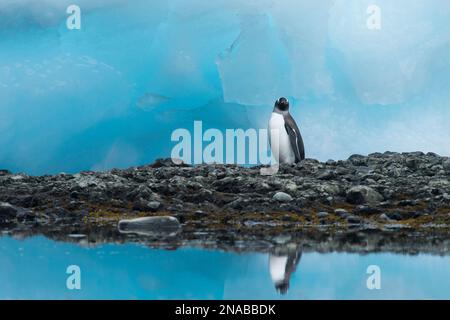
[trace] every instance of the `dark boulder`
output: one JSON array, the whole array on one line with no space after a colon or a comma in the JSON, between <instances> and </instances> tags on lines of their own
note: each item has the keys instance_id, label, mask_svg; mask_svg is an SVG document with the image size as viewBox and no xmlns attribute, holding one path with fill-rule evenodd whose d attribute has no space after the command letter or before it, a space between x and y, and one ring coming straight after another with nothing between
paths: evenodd
<instances>
[{"instance_id":1,"label":"dark boulder","mask_svg":"<svg viewBox=\"0 0 450 320\"><path fill-rule=\"evenodd\" d=\"M382 201L383 201L383 196L379 193L370 187L366 186L357 186L350 188L347 192L346 198L347 202L354 204L366 204L364 203L372 204L376 204Z\"/></svg>"}]
</instances>

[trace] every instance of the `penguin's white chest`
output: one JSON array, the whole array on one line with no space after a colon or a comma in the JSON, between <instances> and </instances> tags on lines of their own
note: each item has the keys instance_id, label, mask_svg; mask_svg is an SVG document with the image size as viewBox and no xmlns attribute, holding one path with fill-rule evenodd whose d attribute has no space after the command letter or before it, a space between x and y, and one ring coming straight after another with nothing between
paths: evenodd
<instances>
[{"instance_id":1,"label":"penguin's white chest","mask_svg":"<svg viewBox=\"0 0 450 320\"><path fill-rule=\"evenodd\" d=\"M284 119L283 115L277 113L273 113L269 121L269 125L268 127L270 139L270 143L273 156L278 163L295 163L295 155L293 150L291 144L289 136L286 131Z\"/></svg>"},{"instance_id":2,"label":"penguin's white chest","mask_svg":"<svg viewBox=\"0 0 450 320\"><path fill-rule=\"evenodd\" d=\"M284 280L286 275L286 265L288 260L288 256L274 256L270 255L269 258L269 269L272 280L275 283L279 282Z\"/></svg>"}]
</instances>

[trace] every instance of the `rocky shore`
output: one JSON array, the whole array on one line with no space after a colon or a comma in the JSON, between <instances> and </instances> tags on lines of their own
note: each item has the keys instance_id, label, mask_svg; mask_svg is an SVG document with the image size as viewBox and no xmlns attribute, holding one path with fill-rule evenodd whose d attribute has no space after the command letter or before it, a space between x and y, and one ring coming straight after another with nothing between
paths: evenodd
<instances>
[{"instance_id":1,"label":"rocky shore","mask_svg":"<svg viewBox=\"0 0 450 320\"><path fill-rule=\"evenodd\" d=\"M400 153L387 152L371 154L367 156L353 155L348 160L320 162L309 158L296 165L282 165L275 176L262 176L259 167L248 168L231 165L176 165L169 159L157 161L150 165L120 170L39 176L32 176L0 170L0 228L4 233L19 236L43 234L54 239L91 242L134 241L155 245L173 246L199 244L205 246L228 248L249 248L264 250L273 245L291 241L301 242L312 250L380 251L436 252L444 254L450 250L450 158L430 153ZM164 233L164 218L157 221L158 230L137 231L128 223L124 223L130 230L117 229L119 220L165 216L176 232Z\"/></svg>"}]
</instances>

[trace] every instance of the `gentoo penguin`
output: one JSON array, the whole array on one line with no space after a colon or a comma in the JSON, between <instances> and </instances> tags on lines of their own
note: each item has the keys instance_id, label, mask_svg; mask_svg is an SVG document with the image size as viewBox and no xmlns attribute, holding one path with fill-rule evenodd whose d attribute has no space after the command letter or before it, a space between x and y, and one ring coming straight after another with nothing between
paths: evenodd
<instances>
[{"instance_id":1,"label":"gentoo penguin","mask_svg":"<svg viewBox=\"0 0 450 320\"><path fill-rule=\"evenodd\" d=\"M286 294L289 288L290 279L292 274L295 272L300 260L302 253L301 246L295 246L294 248L286 247L279 247L274 249L269 255L269 269L271 277L277 291L282 294Z\"/></svg>"},{"instance_id":2,"label":"gentoo penguin","mask_svg":"<svg viewBox=\"0 0 450 320\"><path fill-rule=\"evenodd\" d=\"M269 140L273 156L278 163L295 163L299 162L305 158L304 144L298 127L295 121L289 112L289 102L286 98L282 97L276 101L268 126L269 134Z\"/></svg>"}]
</instances>

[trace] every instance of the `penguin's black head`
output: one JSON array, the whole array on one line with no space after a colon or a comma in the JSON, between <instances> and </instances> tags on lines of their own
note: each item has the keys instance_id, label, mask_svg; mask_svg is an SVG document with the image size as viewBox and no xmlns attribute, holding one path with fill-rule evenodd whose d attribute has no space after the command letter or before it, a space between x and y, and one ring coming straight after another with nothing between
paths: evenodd
<instances>
[{"instance_id":1,"label":"penguin's black head","mask_svg":"<svg viewBox=\"0 0 450 320\"><path fill-rule=\"evenodd\" d=\"M286 98L282 97L275 102L275 107L282 111L287 111L289 108L289 102Z\"/></svg>"},{"instance_id":2,"label":"penguin's black head","mask_svg":"<svg viewBox=\"0 0 450 320\"><path fill-rule=\"evenodd\" d=\"M275 285L276 291L282 295L284 295L288 292L289 288L289 281L283 281L279 283L278 283Z\"/></svg>"}]
</instances>

